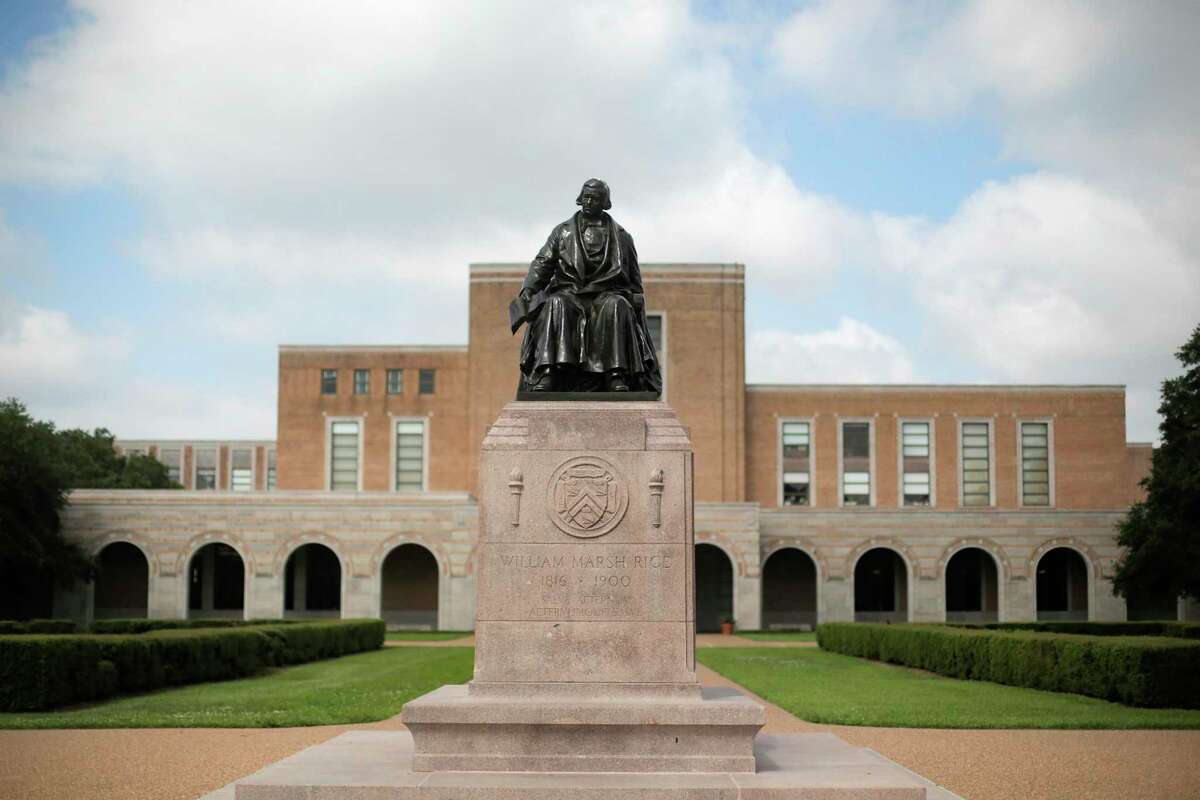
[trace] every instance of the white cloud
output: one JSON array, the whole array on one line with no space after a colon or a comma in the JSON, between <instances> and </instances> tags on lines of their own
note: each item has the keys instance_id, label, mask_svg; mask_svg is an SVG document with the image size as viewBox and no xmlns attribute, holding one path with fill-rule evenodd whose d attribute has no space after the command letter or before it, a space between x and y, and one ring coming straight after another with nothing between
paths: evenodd
<instances>
[{"instance_id":1,"label":"white cloud","mask_svg":"<svg viewBox=\"0 0 1200 800\"><path fill-rule=\"evenodd\" d=\"M914 382L915 370L907 350L899 341L876 330L864 322L843 317L833 329L804 334L773 330L756 331L750 334L748 346L747 380L751 383L908 383Z\"/></svg>"},{"instance_id":2,"label":"white cloud","mask_svg":"<svg viewBox=\"0 0 1200 800\"><path fill-rule=\"evenodd\" d=\"M781 73L828 100L843 104L882 107L901 114L924 117L963 112L979 101L991 98L1010 103L1032 103L1076 86L1115 42L1102 20L1103 11L1095 4L1040 0L979 0L963 4L916 4L877 0L829 0L808 6L791 17L778 31L770 48Z\"/></svg>"},{"instance_id":3,"label":"white cloud","mask_svg":"<svg viewBox=\"0 0 1200 800\"><path fill-rule=\"evenodd\" d=\"M131 363L135 338L132 331L110 326L96 330L83 329L63 311L21 304L0 294L0 396L20 399L35 418L53 420L59 428L77 427L87 429L106 427L120 437L239 437L274 437L275 388L269 379L257 383L243 398L215 388L176 385L138 375Z\"/></svg>"},{"instance_id":4,"label":"white cloud","mask_svg":"<svg viewBox=\"0 0 1200 800\"><path fill-rule=\"evenodd\" d=\"M66 387L81 391L105 371L105 364L122 361L130 352L131 342L128 332L113 331L88 333L80 330L64 312L21 304L0 296L0 386L4 386L6 393L21 396L49 397Z\"/></svg>"},{"instance_id":5,"label":"white cloud","mask_svg":"<svg viewBox=\"0 0 1200 800\"><path fill-rule=\"evenodd\" d=\"M1200 263L1161 233L1135 204L1080 181L1049 174L1036 174L982 187L943 225L878 217L877 222L883 260L910 278L919 303L938 330L940 339L972 360L990 379L1024 382L1098 382L1130 384L1132 435L1143 439L1151 436L1153 412L1145 403L1163 376L1174 370L1171 356L1200 317Z\"/></svg>"},{"instance_id":6,"label":"white cloud","mask_svg":"<svg viewBox=\"0 0 1200 800\"><path fill-rule=\"evenodd\" d=\"M0 114L14 123L0 129L0 179L73 184L114 180L138 190L156 212L152 237L139 249L157 269L215 270L273 283L343 272L409 277L462 264L457 259L529 258L550 225L573 210L571 203L582 179L599 174L614 186L615 212L664 224L651 249L674 254L697 243L737 251L746 215L693 214L701 197L718 208L736 208L746 197L781 198L789 226L771 225L767 253L833 248L831 241L818 241L828 202L805 195L779 170L757 160L740 143L741 92L717 47L725 34L696 22L684 2L590 6L537 3L354 3L331 13L325 4L292 4L285 16L267 4L88 3L91 20L64 35L0 91Z\"/></svg>"}]
</instances>

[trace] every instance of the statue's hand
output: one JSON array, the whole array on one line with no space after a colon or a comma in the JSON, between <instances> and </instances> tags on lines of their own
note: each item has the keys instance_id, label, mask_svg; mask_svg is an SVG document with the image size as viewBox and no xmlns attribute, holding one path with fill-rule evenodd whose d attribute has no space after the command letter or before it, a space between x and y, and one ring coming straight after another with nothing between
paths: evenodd
<instances>
[{"instance_id":1,"label":"statue's hand","mask_svg":"<svg viewBox=\"0 0 1200 800\"><path fill-rule=\"evenodd\" d=\"M533 291L527 287L520 289L519 298L527 305L532 299Z\"/></svg>"}]
</instances>

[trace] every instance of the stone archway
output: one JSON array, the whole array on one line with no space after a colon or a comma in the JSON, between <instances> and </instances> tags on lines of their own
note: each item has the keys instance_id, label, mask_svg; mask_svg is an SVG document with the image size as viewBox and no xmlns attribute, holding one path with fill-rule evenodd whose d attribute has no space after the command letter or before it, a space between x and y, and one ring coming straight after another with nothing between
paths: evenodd
<instances>
[{"instance_id":1,"label":"stone archway","mask_svg":"<svg viewBox=\"0 0 1200 800\"><path fill-rule=\"evenodd\" d=\"M380 568L381 594L381 615L389 629L436 629L438 622L439 567L437 559L429 549L414 543L403 543L391 549L383 560Z\"/></svg>"},{"instance_id":2,"label":"stone archway","mask_svg":"<svg viewBox=\"0 0 1200 800\"><path fill-rule=\"evenodd\" d=\"M953 554L947 562L944 575L946 621L979 623L996 622L999 618L999 573L996 562L989 552L977 547L964 547Z\"/></svg>"},{"instance_id":3,"label":"stone archway","mask_svg":"<svg viewBox=\"0 0 1200 800\"><path fill-rule=\"evenodd\" d=\"M242 619L245 614L245 594L247 567L240 553L233 547L223 542L212 542L199 548L190 559L186 573L188 584L187 618L223 618Z\"/></svg>"},{"instance_id":4,"label":"stone archway","mask_svg":"<svg viewBox=\"0 0 1200 800\"><path fill-rule=\"evenodd\" d=\"M106 545L100 550L97 560L97 575L93 585L93 615L95 619L111 619L144 618L148 617L150 568L148 559L141 548L129 542L115 541Z\"/></svg>"},{"instance_id":5,"label":"stone archway","mask_svg":"<svg viewBox=\"0 0 1200 800\"><path fill-rule=\"evenodd\" d=\"M697 632L711 632L719 630L721 623L727 620L733 622L734 612L733 592L734 586L734 569L732 561L723 549L713 544L701 543L695 545L695 607Z\"/></svg>"},{"instance_id":6,"label":"stone archway","mask_svg":"<svg viewBox=\"0 0 1200 800\"><path fill-rule=\"evenodd\" d=\"M908 596L909 590L909 569L904 559L895 551L886 547L875 547L863 553L858 559L854 568L854 588L855 622L906 622L909 618Z\"/></svg>"},{"instance_id":7,"label":"stone archway","mask_svg":"<svg viewBox=\"0 0 1200 800\"><path fill-rule=\"evenodd\" d=\"M814 560L804 551L794 547L783 547L771 554L764 563L762 573L762 612L764 629L813 627L817 624L818 584L817 568Z\"/></svg>"},{"instance_id":8,"label":"stone archway","mask_svg":"<svg viewBox=\"0 0 1200 800\"><path fill-rule=\"evenodd\" d=\"M1038 621L1086 621L1089 617L1089 591L1088 566L1081 554L1071 547L1055 547L1043 553L1036 565L1036 608Z\"/></svg>"},{"instance_id":9,"label":"stone archway","mask_svg":"<svg viewBox=\"0 0 1200 800\"><path fill-rule=\"evenodd\" d=\"M289 555L285 563L284 578L284 618L337 618L341 616L342 600L342 564L336 552L325 544L310 542L298 547Z\"/></svg>"}]
</instances>

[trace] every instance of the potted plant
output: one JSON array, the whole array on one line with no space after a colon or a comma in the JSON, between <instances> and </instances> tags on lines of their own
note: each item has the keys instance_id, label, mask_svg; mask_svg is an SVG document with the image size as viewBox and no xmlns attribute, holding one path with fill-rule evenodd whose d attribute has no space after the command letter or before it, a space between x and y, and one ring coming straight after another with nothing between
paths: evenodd
<instances>
[{"instance_id":1,"label":"potted plant","mask_svg":"<svg viewBox=\"0 0 1200 800\"><path fill-rule=\"evenodd\" d=\"M734 626L734 618L730 615L723 615L720 620L720 631L722 635L732 635Z\"/></svg>"}]
</instances>

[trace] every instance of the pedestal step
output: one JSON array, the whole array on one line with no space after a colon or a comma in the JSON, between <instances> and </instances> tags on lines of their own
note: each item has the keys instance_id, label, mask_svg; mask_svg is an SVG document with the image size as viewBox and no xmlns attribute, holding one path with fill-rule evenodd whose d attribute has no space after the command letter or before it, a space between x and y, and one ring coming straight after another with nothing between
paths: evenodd
<instances>
[{"instance_id":1,"label":"pedestal step","mask_svg":"<svg viewBox=\"0 0 1200 800\"><path fill-rule=\"evenodd\" d=\"M411 732L415 743L413 771L550 772L637 772L752 773L755 769L753 739L766 720L763 708L735 689L705 688L698 698L664 700L623 698L584 700L544 697L477 696L460 686L445 686L405 705L401 719Z\"/></svg>"},{"instance_id":2,"label":"pedestal step","mask_svg":"<svg viewBox=\"0 0 1200 800\"><path fill-rule=\"evenodd\" d=\"M591 800L738 800L752 797L756 800L961 800L949 792L869 750L852 746L831 734L758 735L755 743L758 767L757 774L721 773L630 774L612 773L412 772L412 737L404 731L352 731L294 755L211 795L214 800L433 800Z\"/></svg>"}]
</instances>

